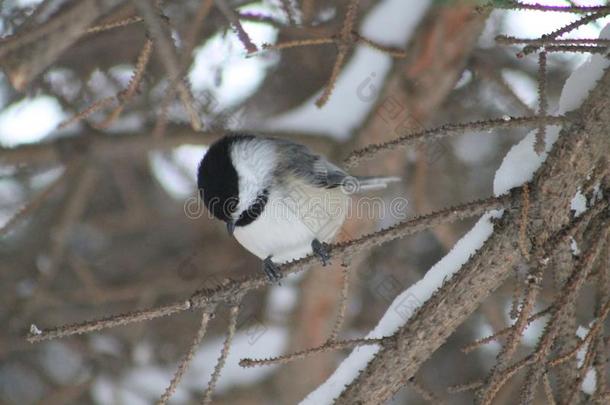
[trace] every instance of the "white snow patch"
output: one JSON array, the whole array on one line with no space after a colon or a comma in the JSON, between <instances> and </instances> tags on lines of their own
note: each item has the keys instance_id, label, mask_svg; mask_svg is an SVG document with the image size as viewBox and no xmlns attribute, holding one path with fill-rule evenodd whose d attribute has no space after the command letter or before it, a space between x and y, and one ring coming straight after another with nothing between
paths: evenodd
<instances>
[{"instance_id":1,"label":"white snow patch","mask_svg":"<svg viewBox=\"0 0 610 405\"><path fill-rule=\"evenodd\" d=\"M42 332L35 324L31 324L29 330L30 334L35 335L41 335L42 333Z\"/></svg>"},{"instance_id":2,"label":"white snow patch","mask_svg":"<svg viewBox=\"0 0 610 405\"><path fill-rule=\"evenodd\" d=\"M232 31L225 37L223 33L219 32L193 51L193 63L188 74L189 79L195 92L207 90L211 92L215 105L211 109L220 111L237 103L254 92L265 78L267 68L275 63L278 59L272 53L264 52L251 57L245 58L246 52L243 45ZM263 43L274 42L277 35L277 29L265 24L250 22L242 22L243 27L253 42L260 49ZM240 12L253 12L265 14L273 14L274 9L263 3L259 3L240 8Z\"/></svg>"},{"instance_id":3,"label":"white snow patch","mask_svg":"<svg viewBox=\"0 0 610 405\"><path fill-rule=\"evenodd\" d=\"M105 376L97 377L90 391L95 403L102 404L114 403L145 404L156 402L167 387L179 364L163 366L154 363L153 347L146 342L137 346L134 355L135 366L116 378ZM287 332L284 328L270 327L260 324L258 329L246 320L234 337L226 363L218 382L216 392L221 393L234 386L254 384L275 371L276 367L251 368L245 369L239 366L239 360L244 357L261 358L279 356L285 348L287 340ZM181 383L169 402L179 404L188 403L205 389L218 359L224 340L224 335L206 342L196 353Z\"/></svg>"},{"instance_id":4,"label":"white snow patch","mask_svg":"<svg viewBox=\"0 0 610 405\"><path fill-rule=\"evenodd\" d=\"M89 344L95 353L110 355L117 357L121 356L122 349L121 342L115 337L111 335L97 334L91 334L89 340Z\"/></svg>"},{"instance_id":5,"label":"white snow patch","mask_svg":"<svg viewBox=\"0 0 610 405\"><path fill-rule=\"evenodd\" d=\"M297 286L298 279L292 276L296 274L291 274L283 280L281 285L272 286L269 291L266 312L266 317L272 321L281 322L286 320L287 316L291 314L298 300L298 294L299 294Z\"/></svg>"},{"instance_id":6,"label":"white snow patch","mask_svg":"<svg viewBox=\"0 0 610 405\"><path fill-rule=\"evenodd\" d=\"M65 115L59 103L55 98L48 96L40 96L34 98L24 99L14 103L5 109L0 114L0 144L11 147L20 144L38 142L52 132L63 119Z\"/></svg>"},{"instance_id":7,"label":"white snow patch","mask_svg":"<svg viewBox=\"0 0 610 405\"><path fill-rule=\"evenodd\" d=\"M376 338L391 335L406 322L420 305L431 297L433 293L455 274L461 267L483 244L492 233L493 227L490 219L500 217L502 211L491 211L483 216L467 234L457 242L450 252L429 270L423 278L396 297L375 328L367 334L366 338ZM357 348L344 360L330 377L320 386L306 397L301 403L314 405L329 404L341 393L345 386L350 383L374 356L379 349L379 345L372 345Z\"/></svg>"},{"instance_id":8,"label":"white snow patch","mask_svg":"<svg viewBox=\"0 0 610 405\"><path fill-rule=\"evenodd\" d=\"M581 390L585 393L591 395L595 392L596 388L596 381L597 377L595 369L589 368L581 385ZM578 368L581 368L584 362L585 357L588 349L588 343L579 349L576 355ZM576 334L580 339L584 339L590 330L580 325L577 329Z\"/></svg>"},{"instance_id":9,"label":"white snow patch","mask_svg":"<svg viewBox=\"0 0 610 405\"><path fill-rule=\"evenodd\" d=\"M465 163L472 164L482 162L492 157L498 143L498 137L490 136L483 132L471 132L463 135L456 139L453 144L456 156Z\"/></svg>"},{"instance_id":10,"label":"white snow patch","mask_svg":"<svg viewBox=\"0 0 610 405\"><path fill-rule=\"evenodd\" d=\"M155 177L166 191L175 199L181 199L192 195L195 189L192 177L187 178L186 173L180 171L180 170L172 159L160 152L154 151L149 152L149 163Z\"/></svg>"},{"instance_id":11,"label":"white snow patch","mask_svg":"<svg viewBox=\"0 0 610 405\"><path fill-rule=\"evenodd\" d=\"M511 69L502 69L501 74L503 78L520 99L526 104L532 108L537 103L537 84L535 80L523 72Z\"/></svg>"},{"instance_id":12,"label":"white snow patch","mask_svg":"<svg viewBox=\"0 0 610 405\"><path fill-rule=\"evenodd\" d=\"M578 256L582 253L581 252L576 241L572 236L570 245L571 251L574 256Z\"/></svg>"},{"instance_id":13,"label":"white snow patch","mask_svg":"<svg viewBox=\"0 0 610 405\"><path fill-rule=\"evenodd\" d=\"M519 186L532 179L535 172L546 158L547 154L558 137L560 129L558 126L547 127L546 140L546 151L539 156L534 150L535 135L537 130L533 130L507 153L494 179L494 192L497 196L508 192L511 188ZM561 94L557 114L563 114L579 107L602 76L603 72L610 64L610 60L601 55L593 55L584 63L575 70L566 81ZM601 31L600 38L610 38L610 23Z\"/></svg>"},{"instance_id":14,"label":"white snow patch","mask_svg":"<svg viewBox=\"0 0 610 405\"><path fill-rule=\"evenodd\" d=\"M582 194L581 190L578 190L571 201L570 206L571 210L574 211L574 215L577 217L584 213L587 209L587 201L586 197Z\"/></svg>"},{"instance_id":15,"label":"white snow patch","mask_svg":"<svg viewBox=\"0 0 610 405\"><path fill-rule=\"evenodd\" d=\"M336 86L327 104L321 109L315 106L315 101L320 97L321 91L305 102L302 106L272 119L267 122L264 129L278 131L284 130L327 133L339 139L346 139L350 134L351 130L361 124L377 98L391 66L391 60L389 56L364 46L358 46L336 82ZM376 6L367 14L361 27L361 32L385 44L404 44L429 6L430 0L409 1L399 0L385 0Z\"/></svg>"},{"instance_id":16,"label":"white snow patch","mask_svg":"<svg viewBox=\"0 0 610 405\"><path fill-rule=\"evenodd\" d=\"M285 329L260 325L262 333L257 333L253 330L246 330L236 334L225 365L217 385L217 392L221 393L236 385L248 385L259 381L275 371L276 367L243 368L239 366L239 360L244 357L257 358L264 358L278 356L283 352L287 341L287 333ZM184 375L183 386L194 391L201 391L206 385L209 380L224 341L224 337L220 337L206 343L195 355L190 368Z\"/></svg>"}]
</instances>

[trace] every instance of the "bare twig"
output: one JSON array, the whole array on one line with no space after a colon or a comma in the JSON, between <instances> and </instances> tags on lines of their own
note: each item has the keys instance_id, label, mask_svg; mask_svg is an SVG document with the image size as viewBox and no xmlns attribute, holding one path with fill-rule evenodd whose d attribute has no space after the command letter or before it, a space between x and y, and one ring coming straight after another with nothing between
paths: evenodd
<instances>
[{"instance_id":1,"label":"bare twig","mask_svg":"<svg viewBox=\"0 0 610 405\"><path fill-rule=\"evenodd\" d=\"M19 223L24 219L28 217L46 201L61 184L62 184L72 175L73 171L68 166L58 178L53 181L31 200L23 205L0 229L0 237L4 237L8 233Z\"/></svg>"},{"instance_id":2,"label":"bare twig","mask_svg":"<svg viewBox=\"0 0 610 405\"><path fill-rule=\"evenodd\" d=\"M264 359L255 359L245 358L239 361L240 366L248 368L249 367L264 366L278 364L285 364L290 362L308 357L312 355L334 350L349 349L366 345L381 345L392 339L390 338L363 338L361 339L357 339L337 341L328 341L321 346L286 355Z\"/></svg>"},{"instance_id":3,"label":"bare twig","mask_svg":"<svg viewBox=\"0 0 610 405\"><path fill-rule=\"evenodd\" d=\"M136 65L131 78L125 90L121 91L117 96L119 104L112 112L98 127L102 128L106 128L120 116L127 102L129 102L136 92L143 77L150 58L153 46L153 41L149 38L147 38L137 60Z\"/></svg>"},{"instance_id":4,"label":"bare twig","mask_svg":"<svg viewBox=\"0 0 610 405\"><path fill-rule=\"evenodd\" d=\"M173 378L158 402L159 405L165 405L170 398L174 393L188 367L206 332L208 323L211 317L211 311L204 310L202 314L200 325L196 335L191 344L188 351L180 363Z\"/></svg>"},{"instance_id":5,"label":"bare twig","mask_svg":"<svg viewBox=\"0 0 610 405\"><path fill-rule=\"evenodd\" d=\"M190 299L174 303L163 307L113 316L106 318L53 328L28 335L28 341L35 342L52 339L104 329L168 315L193 308L206 308L217 303L229 301L249 290L263 287L269 283L268 278L263 274L229 281L213 290L201 290L194 293ZM516 203L518 193L514 193L495 198L467 203L404 221L392 227L345 242L335 244L330 246L330 253L341 256L353 254L366 248L377 246L395 239L411 235L437 225L479 215L489 210L509 207ZM281 270L284 275L301 271L318 261L316 256L311 255L305 258L294 261L283 266Z\"/></svg>"},{"instance_id":6,"label":"bare twig","mask_svg":"<svg viewBox=\"0 0 610 405\"><path fill-rule=\"evenodd\" d=\"M465 346L461 349L464 353L468 353L485 344L487 344L497 340L501 337L510 333L514 329L515 325L511 325L487 337L479 339ZM548 307L534 314L527 319L527 323L528 325L537 320L547 315L551 312L552 307Z\"/></svg>"},{"instance_id":7,"label":"bare twig","mask_svg":"<svg viewBox=\"0 0 610 405\"><path fill-rule=\"evenodd\" d=\"M531 402L540 378L541 378L545 370L546 359L557 334L561 323L560 321L568 309L574 302L585 280L607 239L610 229L609 218L604 216L601 221L597 237L580 259L570 278L563 287L553 308L550 319L538 344L534 355L536 362L534 365L530 366L524 388L521 394L521 401L527 403Z\"/></svg>"},{"instance_id":8,"label":"bare twig","mask_svg":"<svg viewBox=\"0 0 610 405\"><path fill-rule=\"evenodd\" d=\"M539 116L546 116L548 106L546 90L546 67L547 63L546 52L544 51L539 53L538 66L539 64L538 76L538 98L539 102L538 113ZM546 125L542 124L537 128L536 137L534 148L538 156L544 152L546 145L545 136L546 138Z\"/></svg>"},{"instance_id":9,"label":"bare twig","mask_svg":"<svg viewBox=\"0 0 610 405\"><path fill-rule=\"evenodd\" d=\"M606 15L610 13L610 8L606 7L605 9L599 11L592 14L589 14L559 29L552 32L552 33L543 35L539 40L544 41L553 40L578 28L598 19L602 18ZM537 45L527 45L519 54L519 56L522 56L530 54L541 48Z\"/></svg>"},{"instance_id":10,"label":"bare twig","mask_svg":"<svg viewBox=\"0 0 610 405\"><path fill-rule=\"evenodd\" d=\"M218 8L231 24L236 32L237 36L246 49L248 53L253 53L258 51L258 49L242 26L236 13L224 0L213 0Z\"/></svg>"},{"instance_id":11,"label":"bare twig","mask_svg":"<svg viewBox=\"0 0 610 405\"><path fill-rule=\"evenodd\" d=\"M331 342L336 341L338 335L343 325L347 308L348 295L349 281L349 271L347 266L342 268L343 277L342 282L342 287L340 297L340 303L338 312L336 320L330 335L328 339Z\"/></svg>"},{"instance_id":12,"label":"bare twig","mask_svg":"<svg viewBox=\"0 0 610 405\"><path fill-rule=\"evenodd\" d=\"M519 38L510 36L500 35L495 38L497 43L504 45L511 45L524 44L540 46L559 45L587 45L610 46L610 39L598 38L582 38L574 39L570 38L564 39L552 39L548 40L533 38L534 39L526 38Z\"/></svg>"},{"instance_id":13,"label":"bare twig","mask_svg":"<svg viewBox=\"0 0 610 405\"><path fill-rule=\"evenodd\" d=\"M529 185L525 183L522 188L523 190L522 196L523 198L521 206L521 212L519 234L519 246L524 259L529 261L529 249L528 244L527 235L529 216L530 204Z\"/></svg>"},{"instance_id":14,"label":"bare twig","mask_svg":"<svg viewBox=\"0 0 610 405\"><path fill-rule=\"evenodd\" d=\"M158 48L161 60L168 74L170 83L177 82L177 89L183 104L190 118L191 125L195 131L201 130L202 124L199 116L194 105L194 101L190 90L181 77L180 65L176 55L175 47L173 41L159 15L156 11L154 6L148 0L132 0L132 1L144 19L149 29L155 43Z\"/></svg>"},{"instance_id":15,"label":"bare twig","mask_svg":"<svg viewBox=\"0 0 610 405\"><path fill-rule=\"evenodd\" d=\"M404 135L391 141L379 144L373 144L361 149L352 152L344 161L345 165L349 167L356 166L362 159L369 159L381 152L392 150L398 147L404 147L417 144L423 141L428 142L444 138L444 137L457 135L472 131L487 131L497 129L501 129L539 125L544 123L546 125L562 125L569 121L565 116L547 116L545 117L509 117L472 122L460 124L448 124L435 128Z\"/></svg>"},{"instance_id":16,"label":"bare twig","mask_svg":"<svg viewBox=\"0 0 610 405\"><path fill-rule=\"evenodd\" d=\"M46 330L42 330L37 327L31 329L28 335L27 340L32 343L79 334L88 333L104 329L125 325L132 323L145 321L169 315L187 310L191 308L190 300L186 300L161 307L146 310L130 312L125 314L111 316L93 321L85 322L78 324L66 325Z\"/></svg>"},{"instance_id":17,"label":"bare twig","mask_svg":"<svg viewBox=\"0 0 610 405\"><path fill-rule=\"evenodd\" d=\"M510 1L504 2L498 1L493 3L493 8L499 8L519 10L528 10L547 11L556 12L579 13L585 13L605 11L610 10L610 6L554 6L535 3L536 4L527 4L516 1Z\"/></svg>"},{"instance_id":18,"label":"bare twig","mask_svg":"<svg viewBox=\"0 0 610 405\"><path fill-rule=\"evenodd\" d=\"M205 405L210 403L219 377L228 356L232 342L236 329L239 310L239 303L236 303L230 308L229 323L227 330L227 335L222 348L221 353L213 372L207 387L203 395L202 402Z\"/></svg>"},{"instance_id":19,"label":"bare twig","mask_svg":"<svg viewBox=\"0 0 610 405\"><path fill-rule=\"evenodd\" d=\"M106 22L102 24L94 26L88 29L87 29L86 33L89 34L97 33L113 29L127 26L133 24L138 23L144 20L139 16L130 16L132 17L123 18L118 20Z\"/></svg>"}]
</instances>

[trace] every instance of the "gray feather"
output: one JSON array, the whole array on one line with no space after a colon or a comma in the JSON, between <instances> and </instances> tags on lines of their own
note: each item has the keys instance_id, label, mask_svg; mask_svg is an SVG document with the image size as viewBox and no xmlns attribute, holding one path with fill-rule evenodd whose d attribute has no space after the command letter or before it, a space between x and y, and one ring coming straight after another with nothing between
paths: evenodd
<instances>
[{"instance_id":1,"label":"gray feather","mask_svg":"<svg viewBox=\"0 0 610 405\"><path fill-rule=\"evenodd\" d=\"M331 188L342 186L350 189L349 192L362 192L382 189L386 188L389 183L401 181L400 177L352 176L337 166L327 160L322 156L315 153L305 146L288 140L278 139L273 139L278 149L278 155L279 159L277 167L278 175L276 178L284 178L289 173L304 180L308 183L318 187Z\"/></svg>"}]
</instances>

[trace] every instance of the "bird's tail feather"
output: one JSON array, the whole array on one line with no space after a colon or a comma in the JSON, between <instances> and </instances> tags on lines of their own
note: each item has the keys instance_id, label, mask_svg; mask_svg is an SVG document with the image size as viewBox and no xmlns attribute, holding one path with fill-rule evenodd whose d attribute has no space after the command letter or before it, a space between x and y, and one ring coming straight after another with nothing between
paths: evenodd
<instances>
[{"instance_id":1,"label":"bird's tail feather","mask_svg":"<svg viewBox=\"0 0 610 405\"><path fill-rule=\"evenodd\" d=\"M357 176L355 178L357 182L357 188L358 192L365 192L384 189L391 183L400 182L402 179L399 177L389 177L367 176Z\"/></svg>"}]
</instances>

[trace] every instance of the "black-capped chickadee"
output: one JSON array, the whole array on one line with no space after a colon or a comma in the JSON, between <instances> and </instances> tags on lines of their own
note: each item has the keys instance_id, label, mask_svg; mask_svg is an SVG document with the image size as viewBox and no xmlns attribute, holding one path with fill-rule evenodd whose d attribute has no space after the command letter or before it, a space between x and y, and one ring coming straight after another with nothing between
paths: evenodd
<instances>
[{"instance_id":1,"label":"black-capped chickadee","mask_svg":"<svg viewBox=\"0 0 610 405\"><path fill-rule=\"evenodd\" d=\"M211 145L202 159L198 169L198 187L206 208L217 218L226 223L229 234L234 236L241 245L263 260L263 270L273 282L281 277L277 265L315 253L325 266L330 260L327 242L331 241L340 228L346 217L350 195L355 192L384 188L390 182L400 180L395 177L354 177L304 146L288 140L242 134L236 134L223 137Z\"/></svg>"}]
</instances>

